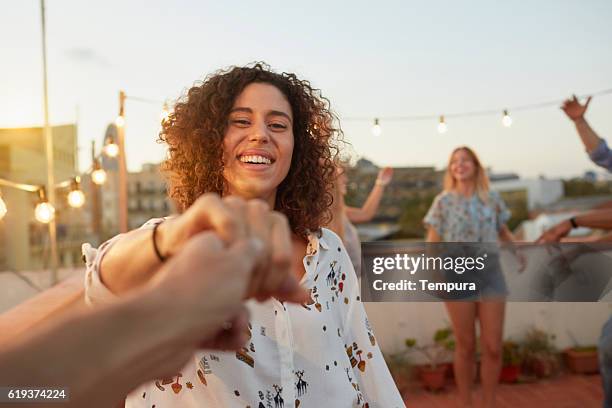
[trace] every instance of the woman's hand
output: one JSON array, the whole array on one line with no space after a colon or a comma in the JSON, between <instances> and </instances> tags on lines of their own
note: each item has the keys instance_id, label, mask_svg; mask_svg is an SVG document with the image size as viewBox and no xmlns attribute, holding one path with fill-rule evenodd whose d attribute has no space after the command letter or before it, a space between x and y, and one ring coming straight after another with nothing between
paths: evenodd
<instances>
[{"instance_id":1,"label":"woman's hand","mask_svg":"<svg viewBox=\"0 0 612 408\"><path fill-rule=\"evenodd\" d=\"M393 169L390 167L386 167L378 171L379 172L376 180L376 184L382 185L384 186L388 185L391 181L393 176Z\"/></svg>"},{"instance_id":2,"label":"woman's hand","mask_svg":"<svg viewBox=\"0 0 612 408\"><path fill-rule=\"evenodd\" d=\"M266 202L256 199L247 201L235 196L221 198L215 194L206 194L201 197L184 213L176 218L165 221L158 228L158 245L163 256L170 257L180 252L183 246L194 236L204 231L214 231L227 246L243 239L257 238L263 245L262 255L257 261L249 282L246 294L247 298L253 297L261 301L273 296L283 301L303 302L309 299L291 270L292 249L291 240L291 232L286 216L271 210Z\"/></svg>"},{"instance_id":3,"label":"woman's hand","mask_svg":"<svg viewBox=\"0 0 612 408\"><path fill-rule=\"evenodd\" d=\"M229 243L247 235L245 220L232 212L232 208L227 205L218 195L210 193L201 196L180 216L166 220L158 227L157 236L157 244L163 257L171 257L180 251L187 241L192 237L204 231L214 231L224 242ZM237 198L236 200L245 201Z\"/></svg>"}]
</instances>

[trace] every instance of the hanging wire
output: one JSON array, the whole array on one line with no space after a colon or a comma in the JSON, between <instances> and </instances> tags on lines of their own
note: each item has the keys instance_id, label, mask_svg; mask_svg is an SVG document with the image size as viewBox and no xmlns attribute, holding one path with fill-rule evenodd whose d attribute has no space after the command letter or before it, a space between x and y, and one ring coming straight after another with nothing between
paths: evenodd
<instances>
[{"instance_id":1,"label":"hanging wire","mask_svg":"<svg viewBox=\"0 0 612 408\"><path fill-rule=\"evenodd\" d=\"M444 114L444 118L474 117L483 116L496 115L505 110L512 112L534 110L555 106L560 106L565 99L542 102L540 103L529 104L492 109L469 111L448 114ZM413 115L391 116L375 116L381 121L409 121L432 120L436 120L440 118L440 114L429 114L425 115ZM582 95L578 98L592 97L612 94L612 88L608 89L602 90L586 95ZM372 121L372 117L360 116L350 117L340 118L344 121Z\"/></svg>"}]
</instances>

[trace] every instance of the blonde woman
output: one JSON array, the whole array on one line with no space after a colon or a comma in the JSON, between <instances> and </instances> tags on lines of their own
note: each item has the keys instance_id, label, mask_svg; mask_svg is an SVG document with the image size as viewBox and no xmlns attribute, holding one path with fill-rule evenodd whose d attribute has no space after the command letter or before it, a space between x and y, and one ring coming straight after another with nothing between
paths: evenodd
<instances>
[{"instance_id":1,"label":"blonde woman","mask_svg":"<svg viewBox=\"0 0 612 408\"><path fill-rule=\"evenodd\" d=\"M489 181L486 172L474 151L468 147L464 146L455 149L450 156L444 180L444 189L434 200L424 220L427 230L427 242L484 242L514 241L513 235L505 224L509 218L510 214L504 202L498 194L489 190ZM480 340L482 356L481 373L484 407L493 407L495 403L495 392L501 367L501 351L503 324L504 320L506 287L501 270L493 267L487 286L486 301L444 302L452 324L456 341L454 356L454 372L460 396L460 401L463 407L473 407L471 389L474 376L475 362L475 321L478 316L480 327Z\"/></svg>"}]
</instances>

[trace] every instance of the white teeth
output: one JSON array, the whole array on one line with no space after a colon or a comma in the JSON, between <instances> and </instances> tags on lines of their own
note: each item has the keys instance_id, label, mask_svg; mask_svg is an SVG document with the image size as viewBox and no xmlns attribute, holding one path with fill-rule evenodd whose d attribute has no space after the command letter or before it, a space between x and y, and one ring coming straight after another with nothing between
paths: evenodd
<instances>
[{"instance_id":1,"label":"white teeth","mask_svg":"<svg viewBox=\"0 0 612 408\"><path fill-rule=\"evenodd\" d=\"M251 155L249 156L242 156L238 159L242 162L247 163L268 164L271 164L271 160L268 158L262 156L256 155Z\"/></svg>"}]
</instances>

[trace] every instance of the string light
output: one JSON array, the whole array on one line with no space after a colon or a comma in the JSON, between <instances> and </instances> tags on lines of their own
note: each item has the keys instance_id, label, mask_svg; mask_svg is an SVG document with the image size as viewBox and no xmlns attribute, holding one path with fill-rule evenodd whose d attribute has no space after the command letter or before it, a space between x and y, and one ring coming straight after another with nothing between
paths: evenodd
<instances>
[{"instance_id":1,"label":"string light","mask_svg":"<svg viewBox=\"0 0 612 408\"><path fill-rule=\"evenodd\" d=\"M35 216L36 220L42 223L47 224L52 221L55 217L55 209L47 200L44 187L39 190L40 201L37 205L35 209Z\"/></svg>"},{"instance_id":2,"label":"string light","mask_svg":"<svg viewBox=\"0 0 612 408\"><path fill-rule=\"evenodd\" d=\"M123 127L125 123L125 120L123 115L119 115L116 119L115 122L116 126L121 127Z\"/></svg>"},{"instance_id":3,"label":"string light","mask_svg":"<svg viewBox=\"0 0 612 408\"><path fill-rule=\"evenodd\" d=\"M508 112L508 110L504 110L503 112L502 125L506 127L510 127L512 124L512 119L510 116Z\"/></svg>"},{"instance_id":4,"label":"string light","mask_svg":"<svg viewBox=\"0 0 612 408\"><path fill-rule=\"evenodd\" d=\"M92 172L91 177L93 182L98 185L101 185L105 183L107 179L107 175L105 170L100 168L93 171Z\"/></svg>"},{"instance_id":5,"label":"string light","mask_svg":"<svg viewBox=\"0 0 612 408\"><path fill-rule=\"evenodd\" d=\"M0 195L0 220L3 219L7 212L7 209L6 204L3 199L1 193Z\"/></svg>"},{"instance_id":6,"label":"string light","mask_svg":"<svg viewBox=\"0 0 612 408\"><path fill-rule=\"evenodd\" d=\"M68 203L71 207L75 208L79 208L83 206L85 202L85 197L84 193L80 189L80 177L75 177L71 184L71 190L67 196Z\"/></svg>"},{"instance_id":7,"label":"string light","mask_svg":"<svg viewBox=\"0 0 612 408\"><path fill-rule=\"evenodd\" d=\"M99 160L95 160L93 164L93 170L91 174L91 178L94 183L98 185L101 185L105 183L107 179L107 175L105 170L101 168Z\"/></svg>"},{"instance_id":8,"label":"string light","mask_svg":"<svg viewBox=\"0 0 612 408\"><path fill-rule=\"evenodd\" d=\"M119 146L115 143L111 141L110 141L104 146L103 150L105 154L109 157L114 158L118 156L119 152Z\"/></svg>"},{"instance_id":9,"label":"string light","mask_svg":"<svg viewBox=\"0 0 612 408\"><path fill-rule=\"evenodd\" d=\"M379 119L377 118L374 119L374 124L372 128L372 132L373 136L377 137L381 136L382 132L382 129L379 123Z\"/></svg>"},{"instance_id":10,"label":"string light","mask_svg":"<svg viewBox=\"0 0 612 408\"><path fill-rule=\"evenodd\" d=\"M448 129L445 119L443 115L442 114L439 118L439 122L437 128L438 132L441 134L446 133Z\"/></svg>"}]
</instances>

